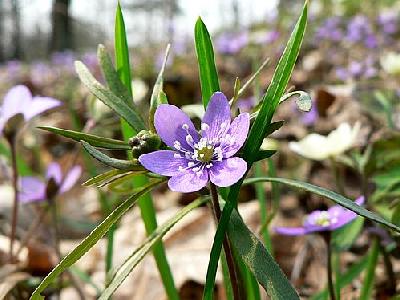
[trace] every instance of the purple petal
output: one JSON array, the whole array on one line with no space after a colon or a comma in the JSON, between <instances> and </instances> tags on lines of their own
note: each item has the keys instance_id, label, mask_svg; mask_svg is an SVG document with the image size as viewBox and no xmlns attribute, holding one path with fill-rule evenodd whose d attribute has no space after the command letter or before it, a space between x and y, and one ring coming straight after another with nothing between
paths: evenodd
<instances>
[{"instance_id":1,"label":"purple petal","mask_svg":"<svg viewBox=\"0 0 400 300\"><path fill-rule=\"evenodd\" d=\"M29 108L32 97L30 90L26 86L22 85L17 85L9 90L5 96L1 112L2 119L6 121L11 117L18 113L23 113L24 109Z\"/></svg>"},{"instance_id":2,"label":"purple petal","mask_svg":"<svg viewBox=\"0 0 400 300\"><path fill-rule=\"evenodd\" d=\"M210 174L210 180L216 185L220 187L226 187L231 185L235 183L241 179L247 170L247 164L242 158L234 157L232 158L224 159L220 162L215 162L209 172Z\"/></svg>"},{"instance_id":3,"label":"purple petal","mask_svg":"<svg viewBox=\"0 0 400 300\"><path fill-rule=\"evenodd\" d=\"M169 188L174 191L185 193L197 191L205 187L208 181L208 173L205 171L199 176L195 173L191 171L186 171L188 172L183 172L179 175L174 176L169 179L168 184Z\"/></svg>"},{"instance_id":4,"label":"purple petal","mask_svg":"<svg viewBox=\"0 0 400 300\"><path fill-rule=\"evenodd\" d=\"M231 119L229 102L224 94L220 92L215 92L212 96L207 107L205 114L203 118L202 122L208 125L208 128L205 128L202 132L202 136L211 139L219 137L224 134L225 134L226 130L221 130L224 125L226 129L228 129Z\"/></svg>"},{"instance_id":5,"label":"purple petal","mask_svg":"<svg viewBox=\"0 0 400 300\"><path fill-rule=\"evenodd\" d=\"M280 234L285 235L295 236L307 234L309 232L303 227L276 227L275 226L274 231Z\"/></svg>"},{"instance_id":6,"label":"purple petal","mask_svg":"<svg viewBox=\"0 0 400 300\"><path fill-rule=\"evenodd\" d=\"M46 178L49 180L49 179L53 178L57 184L60 184L62 179L62 173L61 168L59 164L55 162L51 163L50 163L47 168Z\"/></svg>"},{"instance_id":7,"label":"purple petal","mask_svg":"<svg viewBox=\"0 0 400 300\"><path fill-rule=\"evenodd\" d=\"M233 156L243 145L246 139L249 130L250 122L250 117L248 113L242 113L233 120L227 133L233 138L233 143L227 146L223 151L223 155L227 158Z\"/></svg>"},{"instance_id":8,"label":"purple petal","mask_svg":"<svg viewBox=\"0 0 400 300\"><path fill-rule=\"evenodd\" d=\"M20 186L19 201L22 203L27 203L35 201L40 201L45 199L45 192L46 188L45 183L38 178L34 177L22 177L20 180Z\"/></svg>"},{"instance_id":9,"label":"purple petal","mask_svg":"<svg viewBox=\"0 0 400 300\"><path fill-rule=\"evenodd\" d=\"M357 214L349 210L338 205L336 205L328 209L328 213L329 213L331 221L334 220L336 221L330 225L330 230L335 230L351 222L357 218ZM360 206L364 203L364 197L362 196L355 200L355 203Z\"/></svg>"},{"instance_id":10,"label":"purple petal","mask_svg":"<svg viewBox=\"0 0 400 300\"><path fill-rule=\"evenodd\" d=\"M182 156L181 158L174 156L179 156L180 154L174 151L168 150L160 150L148 154L144 154L139 157L139 161L144 167L152 172L165 176L173 176L181 174L181 171L179 171L179 167L187 168L188 160Z\"/></svg>"},{"instance_id":11,"label":"purple petal","mask_svg":"<svg viewBox=\"0 0 400 300\"><path fill-rule=\"evenodd\" d=\"M33 97L32 101L29 106L25 108L24 113L25 119L28 120L42 113L47 110L54 108L62 104L61 103L60 101L53 98L47 97Z\"/></svg>"},{"instance_id":12,"label":"purple petal","mask_svg":"<svg viewBox=\"0 0 400 300\"><path fill-rule=\"evenodd\" d=\"M60 188L60 193L63 193L71 189L76 183L80 177L82 172L82 170L81 166L73 166L68 172L62 182L62 184Z\"/></svg>"},{"instance_id":13,"label":"purple petal","mask_svg":"<svg viewBox=\"0 0 400 300\"><path fill-rule=\"evenodd\" d=\"M198 134L192 122L188 116L184 112L174 105L162 104L157 109L155 113L154 120L156 129L158 134L165 144L174 149L174 142L178 140L185 149L191 149L192 147L186 141L187 131L182 128L185 123L188 127L188 131L194 140L194 142L198 142Z\"/></svg>"}]
</instances>

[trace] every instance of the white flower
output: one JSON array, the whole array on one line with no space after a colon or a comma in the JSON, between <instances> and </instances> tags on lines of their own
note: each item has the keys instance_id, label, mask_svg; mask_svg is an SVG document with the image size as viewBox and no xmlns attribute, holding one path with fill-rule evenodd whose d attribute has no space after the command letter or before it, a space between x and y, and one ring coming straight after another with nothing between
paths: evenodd
<instances>
[{"instance_id":1,"label":"white flower","mask_svg":"<svg viewBox=\"0 0 400 300\"><path fill-rule=\"evenodd\" d=\"M132 80L132 86L133 100L135 103L139 103L144 99L147 94L148 90L148 87L144 81L140 79L136 78Z\"/></svg>"},{"instance_id":2,"label":"white flower","mask_svg":"<svg viewBox=\"0 0 400 300\"><path fill-rule=\"evenodd\" d=\"M395 52L390 52L385 55L381 57L380 62L382 67L384 71L390 74L400 74L400 54L394 53Z\"/></svg>"},{"instance_id":3,"label":"white flower","mask_svg":"<svg viewBox=\"0 0 400 300\"><path fill-rule=\"evenodd\" d=\"M360 123L358 122L352 127L347 123L342 123L338 128L334 130L326 136L313 133L308 135L299 142L293 142L289 143L289 148L293 151L307 158L317 160L324 160L324 159L337 156L343 153L352 147L360 129Z\"/></svg>"}]
</instances>

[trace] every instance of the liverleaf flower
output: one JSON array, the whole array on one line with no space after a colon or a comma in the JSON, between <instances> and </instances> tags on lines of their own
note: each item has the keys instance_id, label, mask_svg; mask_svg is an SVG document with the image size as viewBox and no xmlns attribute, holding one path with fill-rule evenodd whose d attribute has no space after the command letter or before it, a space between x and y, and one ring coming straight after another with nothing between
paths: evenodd
<instances>
[{"instance_id":1,"label":"liverleaf flower","mask_svg":"<svg viewBox=\"0 0 400 300\"><path fill-rule=\"evenodd\" d=\"M20 180L20 186L19 201L22 203L27 203L44 201L57 195L60 195L70 190L76 183L80 177L82 170L80 166L74 166L63 176L60 165L54 161L48 166L45 178L44 180L38 177L28 176L22 177Z\"/></svg>"},{"instance_id":2,"label":"liverleaf flower","mask_svg":"<svg viewBox=\"0 0 400 300\"><path fill-rule=\"evenodd\" d=\"M237 182L245 173L247 169L247 163L242 158L233 157L242 146L246 139L250 124L250 118L248 113L241 113L231 122L230 108L228 100L222 92L215 92L211 98L201 124L201 131L197 132L189 117L181 110L173 105L163 104L158 107L155 113L154 120L156 130L161 139L171 150L161 150L139 156L139 161L146 169L158 174L171 177L168 182L169 188L174 191L185 192L197 191L206 186L209 180L219 187L227 187Z\"/></svg>"},{"instance_id":3,"label":"liverleaf flower","mask_svg":"<svg viewBox=\"0 0 400 300\"><path fill-rule=\"evenodd\" d=\"M19 116L23 117L23 121L27 122L34 117L48 110L58 106L62 103L55 99L48 97L32 96L31 92L26 86L22 85L17 85L9 90L4 98L3 104L0 109L0 135L2 135L7 124L9 120ZM19 128L10 128L13 132ZM21 123L16 122L17 126Z\"/></svg>"},{"instance_id":4,"label":"liverleaf flower","mask_svg":"<svg viewBox=\"0 0 400 300\"><path fill-rule=\"evenodd\" d=\"M353 146L360 129L360 123L357 122L352 128L348 123L342 123L338 128L334 130L326 136L314 133L308 135L298 142L290 142L289 147L291 150L307 158L320 161L328 158L332 158L342 154Z\"/></svg>"},{"instance_id":5,"label":"liverleaf flower","mask_svg":"<svg viewBox=\"0 0 400 300\"><path fill-rule=\"evenodd\" d=\"M349 223L353 221L357 216L357 214L339 205L336 205L324 211L318 210L312 212L306 216L302 227L275 227L274 229L277 233L285 235L292 235L294 236L303 235L316 232L320 232L333 231L344 226ZM365 197L361 196L355 200L355 203L360 206L364 204L364 198Z\"/></svg>"}]
</instances>

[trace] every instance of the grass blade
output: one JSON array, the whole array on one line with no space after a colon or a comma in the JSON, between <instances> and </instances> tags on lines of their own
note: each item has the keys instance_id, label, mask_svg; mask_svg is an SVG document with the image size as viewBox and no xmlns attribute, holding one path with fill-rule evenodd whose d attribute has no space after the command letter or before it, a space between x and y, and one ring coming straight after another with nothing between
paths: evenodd
<instances>
[{"instance_id":1,"label":"grass blade","mask_svg":"<svg viewBox=\"0 0 400 300\"><path fill-rule=\"evenodd\" d=\"M217 70L215 64L215 60L213 47L211 39L208 31L205 25L200 17L199 17L195 25L194 35L195 37L195 45L199 69L200 84L201 84L202 101L205 109L213 93L220 90L218 75Z\"/></svg>"},{"instance_id":2,"label":"grass blade","mask_svg":"<svg viewBox=\"0 0 400 300\"><path fill-rule=\"evenodd\" d=\"M135 194L130 197L120 205L101 223L73 250L66 256L60 262L43 280L36 289L30 299L35 300L41 300L45 298L39 294L44 291L46 287L53 283L58 276L77 261L103 237L114 223L116 223L137 201L139 197L147 193L164 180L154 180L154 181L143 187Z\"/></svg>"},{"instance_id":3,"label":"grass blade","mask_svg":"<svg viewBox=\"0 0 400 300\"><path fill-rule=\"evenodd\" d=\"M194 209L207 202L209 199L208 197L204 197L196 200L191 203L184 208L180 211L173 217L147 237L147 238L131 255L123 264L119 266L114 276L111 280L108 286L102 293L99 299L100 300L110 299L109 298L116 290L120 286L124 280L142 260L156 242L160 241L165 234L179 221L190 212Z\"/></svg>"},{"instance_id":4,"label":"grass blade","mask_svg":"<svg viewBox=\"0 0 400 300\"><path fill-rule=\"evenodd\" d=\"M378 263L379 249L379 240L380 239L376 238L374 240L368 256L368 261L366 269L366 274L363 283L360 295L360 300L365 300L372 299L372 295L374 284L375 275L377 263Z\"/></svg>"},{"instance_id":5,"label":"grass blade","mask_svg":"<svg viewBox=\"0 0 400 300\"><path fill-rule=\"evenodd\" d=\"M130 150L131 148L127 142L113 139L109 138L101 137L94 135L76 131L72 130L68 130L55 127L45 126L37 127L37 128L48 131L79 142L82 140L86 142L92 146L101 148L105 149L116 150Z\"/></svg>"}]
</instances>

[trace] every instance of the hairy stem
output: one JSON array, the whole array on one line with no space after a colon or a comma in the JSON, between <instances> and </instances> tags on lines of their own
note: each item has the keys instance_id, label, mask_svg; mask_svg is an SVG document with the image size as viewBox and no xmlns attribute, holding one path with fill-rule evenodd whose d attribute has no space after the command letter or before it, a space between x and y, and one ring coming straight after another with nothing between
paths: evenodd
<instances>
[{"instance_id":1,"label":"hairy stem","mask_svg":"<svg viewBox=\"0 0 400 300\"><path fill-rule=\"evenodd\" d=\"M225 235L223 242L223 246L225 253L227 263L233 291L234 299L237 300L241 299L239 288L239 282L232 250L227 235ZM221 210L219 205L217 187L212 183L210 183L210 192L212 201L213 213L218 224L221 217Z\"/></svg>"},{"instance_id":2,"label":"hairy stem","mask_svg":"<svg viewBox=\"0 0 400 300\"><path fill-rule=\"evenodd\" d=\"M18 221L18 208L19 204L18 181L18 171L17 162L16 143L15 141L16 137L9 137L8 141L10 146L11 153L12 167L12 182L14 193L14 197L12 213L11 226L10 240L9 251L9 260L11 264L14 260L13 258L14 244L16 236L16 229Z\"/></svg>"},{"instance_id":3,"label":"hairy stem","mask_svg":"<svg viewBox=\"0 0 400 300\"><path fill-rule=\"evenodd\" d=\"M335 290L334 286L333 277L332 258L332 253L331 236L331 232L328 231L323 233L323 236L326 244L327 250L327 272L328 288L331 300L336 300Z\"/></svg>"}]
</instances>

